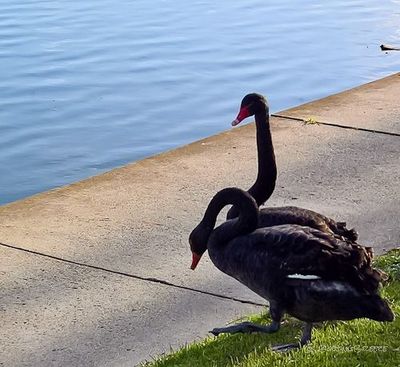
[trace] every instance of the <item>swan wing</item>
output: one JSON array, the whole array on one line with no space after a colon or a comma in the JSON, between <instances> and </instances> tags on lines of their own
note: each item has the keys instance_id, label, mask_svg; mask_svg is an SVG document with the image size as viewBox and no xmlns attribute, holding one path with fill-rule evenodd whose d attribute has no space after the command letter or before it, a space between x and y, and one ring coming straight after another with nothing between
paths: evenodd
<instances>
[{"instance_id":1,"label":"swan wing","mask_svg":"<svg viewBox=\"0 0 400 367\"><path fill-rule=\"evenodd\" d=\"M306 226L317 229L328 234L334 234L338 236L342 236L348 240L353 242L357 240L359 234L353 229L346 229L346 222L337 222L319 213L307 209L291 206L285 207L270 207L261 209L259 216L259 227L266 227L285 224L295 224L303 226Z\"/></svg>"},{"instance_id":2,"label":"swan wing","mask_svg":"<svg viewBox=\"0 0 400 367\"><path fill-rule=\"evenodd\" d=\"M260 257L258 262L263 263L280 277L285 278L293 274L314 275L329 280L336 280L347 281L361 290L368 292L375 292L381 280L381 273L371 267L371 257L366 247L353 243L349 243L331 235L310 227L286 224L265 228L259 228L248 238L255 254Z\"/></svg>"}]
</instances>

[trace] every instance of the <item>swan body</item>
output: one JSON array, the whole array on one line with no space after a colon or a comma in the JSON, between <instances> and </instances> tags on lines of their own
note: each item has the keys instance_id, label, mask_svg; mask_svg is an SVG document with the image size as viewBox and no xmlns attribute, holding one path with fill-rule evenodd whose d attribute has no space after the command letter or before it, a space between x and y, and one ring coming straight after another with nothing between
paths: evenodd
<instances>
[{"instance_id":1,"label":"swan body","mask_svg":"<svg viewBox=\"0 0 400 367\"><path fill-rule=\"evenodd\" d=\"M392 321L394 316L387 303L378 294L378 288L382 278L381 272L371 267L369 252L361 245L344 241L314 228L294 224L286 224L268 227L258 228L258 205L249 193L236 188L227 188L217 193L209 204L202 220L190 235L189 240L193 256L192 269L196 267L203 253L207 250L212 261L218 269L236 279L256 293L269 301L272 320L272 324L267 327L246 323L225 328L217 328L212 331L215 335L224 332L232 332L259 331L270 332L278 330L283 313L287 313L305 322L306 326L300 344L291 344L284 347L290 349L308 343L311 339L311 323L329 320L348 320L364 317L379 321ZM239 216L222 224L214 229L218 214L224 206L232 203L239 210Z\"/></svg>"},{"instance_id":2,"label":"swan body","mask_svg":"<svg viewBox=\"0 0 400 367\"><path fill-rule=\"evenodd\" d=\"M293 206L288 206L284 207L268 207L260 209L259 221L258 227L266 227L283 224L297 224L317 229L325 233L341 237L347 241L354 242L358 240L358 233L353 229L348 229L345 222L338 222L317 212L311 210ZM371 251L373 249L367 248Z\"/></svg>"},{"instance_id":3,"label":"swan body","mask_svg":"<svg viewBox=\"0 0 400 367\"><path fill-rule=\"evenodd\" d=\"M242 101L239 113L232 125L237 125L244 119L253 115L255 116L258 163L258 172L256 180L253 185L249 188L248 192L255 200L258 206L264 204L272 194L274 190L277 177L277 170L270 128L269 115L269 108L266 99L261 95L256 93L252 93L245 96ZM286 206L284 207L270 207L261 209L259 216L259 227L263 227L284 224L299 224L315 228L330 234L340 236L350 241L356 241L358 237L357 232L353 229L346 229L346 222L338 222L319 213L306 209L300 208L293 206ZM227 219L231 219L238 216L237 208L233 207L228 212Z\"/></svg>"}]
</instances>

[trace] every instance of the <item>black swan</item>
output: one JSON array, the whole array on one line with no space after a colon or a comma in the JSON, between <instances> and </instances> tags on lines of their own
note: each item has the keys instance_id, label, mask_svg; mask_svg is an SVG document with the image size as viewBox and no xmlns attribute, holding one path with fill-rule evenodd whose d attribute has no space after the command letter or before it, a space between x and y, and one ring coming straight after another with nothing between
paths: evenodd
<instances>
[{"instance_id":1,"label":"black swan","mask_svg":"<svg viewBox=\"0 0 400 367\"><path fill-rule=\"evenodd\" d=\"M237 125L244 119L255 114L256 134L258 162L258 174L255 182L248 191L256 201L258 206L262 205L273 193L277 176L277 170L270 128L269 117L269 109L266 99L261 95L256 93L252 93L245 96L242 100L240 110L236 118L232 123L233 126ZM322 231L328 233L341 236L350 241L357 241L358 235L354 229L346 229L346 222L338 222L319 213L306 209L290 206L286 207L270 207L261 209L259 219L259 227L264 227L283 224L297 224L314 228ZM227 219L232 219L238 215L237 209L233 206L228 212Z\"/></svg>"},{"instance_id":2,"label":"black swan","mask_svg":"<svg viewBox=\"0 0 400 367\"><path fill-rule=\"evenodd\" d=\"M386 301L378 295L378 286L382 279L380 271L371 267L370 259L365 248L357 244L347 242L313 228L289 224L258 228L258 207L251 195L239 188L226 188L217 193L210 202L203 218L191 233L189 239L191 251L193 256L191 269L195 269L203 253L207 250L212 261L218 269L236 279L262 297L269 301L272 323L268 326L261 326L247 322L223 328L216 328L211 331L215 336L221 333L250 332L273 332L279 329L282 316L287 313L305 322L304 332L299 343L276 346L273 350L284 351L300 347L311 341L312 323L330 320L348 320L364 317L379 321L392 321L394 316ZM230 204L235 205L239 213L239 217L227 221L214 229L217 217L222 208Z\"/></svg>"}]
</instances>

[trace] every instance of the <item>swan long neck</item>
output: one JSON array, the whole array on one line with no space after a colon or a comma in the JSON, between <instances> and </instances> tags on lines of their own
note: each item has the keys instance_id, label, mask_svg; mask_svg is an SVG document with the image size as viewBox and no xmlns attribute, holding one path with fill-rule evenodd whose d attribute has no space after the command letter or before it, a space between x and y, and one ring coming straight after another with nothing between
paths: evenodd
<instances>
[{"instance_id":1,"label":"swan long neck","mask_svg":"<svg viewBox=\"0 0 400 367\"><path fill-rule=\"evenodd\" d=\"M258 208L254 199L246 192L237 188L228 188L222 190L213 198L208 207L204 216L203 221L209 228L215 226L217 217L221 210L227 205L232 204L238 209L239 217L224 223L213 230L209 243L210 242L215 243L215 241L220 245L228 242L237 236L249 233L256 229L258 224Z\"/></svg>"},{"instance_id":2,"label":"swan long neck","mask_svg":"<svg viewBox=\"0 0 400 367\"><path fill-rule=\"evenodd\" d=\"M254 198L259 206L265 202L272 194L274 190L277 176L277 170L269 120L269 109L266 104L264 109L260 110L255 114L256 132L258 163L258 173L256 181L248 191Z\"/></svg>"}]
</instances>

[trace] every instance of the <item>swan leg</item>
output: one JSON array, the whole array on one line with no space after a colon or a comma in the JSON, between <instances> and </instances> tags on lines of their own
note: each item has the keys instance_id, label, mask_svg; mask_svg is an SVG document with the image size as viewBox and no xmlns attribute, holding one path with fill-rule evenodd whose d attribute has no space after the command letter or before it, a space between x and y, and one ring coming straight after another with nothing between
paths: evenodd
<instances>
[{"instance_id":1,"label":"swan leg","mask_svg":"<svg viewBox=\"0 0 400 367\"><path fill-rule=\"evenodd\" d=\"M280 327L280 321L274 321L269 325L265 326L256 324L249 322L245 322L230 326L222 328L215 328L209 332L216 336L223 333L231 333L229 334L238 333L252 333L257 332L268 333L272 333L278 331Z\"/></svg>"},{"instance_id":2,"label":"swan leg","mask_svg":"<svg viewBox=\"0 0 400 367\"><path fill-rule=\"evenodd\" d=\"M270 302L270 315L272 320L271 324L267 325L267 326L255 324L250 322L245 322L223 328L215 328L209 332L216 336L223 333L231 333L229 334L238 333L251 333L258 332L267 333L271 333L275 332L279 330L284 311L279 305L274 302Z\"/></svg>"},{"instance_id":3,"label":"swan leg","mask_svg":"<svg viewBox=\"0 0 400 367\"><path fill-rule=\"evenodd\" d=\"M300 342L296 343L279 345L272 347L273 352L274 351L281 352L287 352L294 349L299 349L305 345L306 345L311 342L312 327L312 323L306 323L303 332Z\"/></svg>"}]
</instances>

